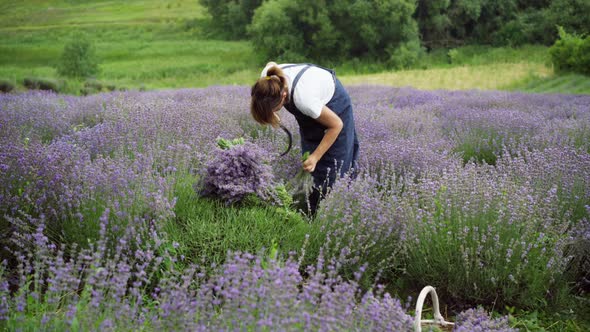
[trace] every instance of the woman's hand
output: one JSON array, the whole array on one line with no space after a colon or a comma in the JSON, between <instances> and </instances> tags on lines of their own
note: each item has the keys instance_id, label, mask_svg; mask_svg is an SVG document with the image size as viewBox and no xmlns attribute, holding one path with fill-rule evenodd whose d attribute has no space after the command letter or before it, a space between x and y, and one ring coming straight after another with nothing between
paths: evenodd
<instances>
[{"instance_id":1,"label":"woman's hand","mask_svg":"<svg viewBox=\"0 0 590 332\"><path fill-rule=\"evenodd\" d=\"M308 172L311 173L315 170L316 165L319 159L313 154L311 154L303 163L303 169Z\"/></svg>"}]
</instances>

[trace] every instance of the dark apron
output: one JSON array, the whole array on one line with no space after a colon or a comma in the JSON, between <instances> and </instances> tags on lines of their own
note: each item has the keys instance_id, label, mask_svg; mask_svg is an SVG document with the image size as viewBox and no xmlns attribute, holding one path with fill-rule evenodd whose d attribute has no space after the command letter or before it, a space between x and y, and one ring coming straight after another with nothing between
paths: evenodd
<instances>
[{"instance_id":1,"label":"dark apron","mask_svg":"<svg viewBox=\"0 0 590 332\"><path fill-rule=\"evenodd\" d=\"M326 194L327 188L331 187L335 180L338 173L343 176L355 166L358 159L359 144L355 128L353 113L350 97L336 76L333 70L311 64L298 64L283 66L282 69L298 66L304 67L296 76L291 87L289 103L284 105L285 109L294 115L299 125L301 140L302 153L308 152L312 153L320 143L327 128L312 118L304 114L296 108L294 97L295 88L299 80L306 70L313 66L329 71L332 75L335 85L334 94L326 106L339 116L343 123L343 127L335 142L318 162L312 174L316 188L321 188L322 195ZM317 202L310 202L314 214L317 207Z\"/></svg>"}]
</instances>

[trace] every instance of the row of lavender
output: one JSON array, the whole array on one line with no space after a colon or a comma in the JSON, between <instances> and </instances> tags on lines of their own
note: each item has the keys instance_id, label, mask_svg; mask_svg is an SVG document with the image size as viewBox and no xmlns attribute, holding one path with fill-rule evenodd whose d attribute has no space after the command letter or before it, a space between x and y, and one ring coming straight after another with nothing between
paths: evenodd
<instances>
[{"instance_id":1,"label":"row of lavender","mask_svg":"<svg viewBox=\"0 0 590 332\"><path fill-rule=\"evenodd\" d=\"M353 311L358 318L350 328L397 322L403 326L408 319L397 301L381 296L363 297L360 306L348 307L357 291L356 282L340 280L334 275L310 272L309 280L322 279L306 286L333 285L323 290L313 289L315 297L295 288L286 299L298 300L281 307L270 290L279 287L289 289L301 281L293 262L260 271L260 256L230 259L225 271L209 281L222 284L247 270L258 278L271 278L227 290L227 295L219 296L224 286L203 286L197 296L190 271L171 272L155 279L163 281L157 293L159 315L148 316L149 308L141 306L142 289L153 289L144 267L154 265L151 260L166 261L157 239L161 221L174 216L173 180L184 173L198 173L213 157L216 137L246 137L274 157L273 166L276 180L288 179L298 171L298 148L284 158L276 158L286 145L282 134L255 126L248 113L248 89L243 87L216 87L207 89L144 93L109 94L80 98L35 93L0 96L0 203L2 242L9 272L19 265L21 273L4 273L2 316L22 311L27 299L9 300L7 290L28 282L22 278L38 270L38 276L50 276L44 283L55 286L56 308L62 303L91 303L98 312L125 313L116 319L135 319L139 324L154 317L186 325L181 320L217 313L219 325L234 321L252 322L239 315L258 313L254 324L289 324L294 327L321 326L335 328L338 315ZM590 160L590 96L526 95L495 92L425 92L408 89L351 87L362 151L361 165L367 171L354 181L340 181L320 209L317 222L322 223L326 236L324 255L340 270L360 271L368 263L367 275L381 274L383 280L403 280L408 288L431 284L451 298L466 304L502 303L533 308L540 302L552 297L589 269L580 258L589 248ZM88 238L122 254L108 259L102 255L107 249L64 255L57 243L87 243ZM320 293L341 288L341 298L315 303ZM100 300L126 288L119 285L130 285L125 302L116 298ZM239 309L262 301L269 306L240 313ZM263 294L235 298L235 292L247 294L246 288ZM366 315L393 311L397 318ZM294 120L284 115L285 124L295 130ZM495 164L464 163L469 158ZM71 301L63 300L76 289L80 290ZM309 315L323 305L331 305L316 315ZM107 318L101 323L122 325ZM18 247L31 257L16 254ZM298 312L301 316L288 317L288 312ZM115 250L119 246L129 246L128 250Z\"/></svg>"}]
</instances>

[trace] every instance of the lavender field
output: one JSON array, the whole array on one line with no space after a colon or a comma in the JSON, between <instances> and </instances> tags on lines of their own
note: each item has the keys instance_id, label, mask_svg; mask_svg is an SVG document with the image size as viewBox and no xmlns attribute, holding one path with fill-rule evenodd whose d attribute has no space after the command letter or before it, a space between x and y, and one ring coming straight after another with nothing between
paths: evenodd
<instances>
[{"instance_id":1,"label":"lavender field","mask_svg":"<svg viewBox=\"0 0 590 332\"><path fill-rule=\"evenodd\" d=\"M590 96L471 91L423 91L406 88L349 86L361 148L360 172L356 178L344 178L336 183L312 220L297 213L274 189L288 183L300 169L297 123L286 113L281 115L284 123L294 134L294 147L288 155L280 157L287 144L284 132L258 126L249 116L249 88L222 86L202 89L114 93L77 97L36 92L0 95L0 224L2 264L0 268L0 327L10 330L187 330L194 331L227 330L412 331L414 299L423 286L434 285L457 331L509 331L520 326L506 317L508 308L545 313L567 312L551 328L581 330L589 324L590 234ZM259 200L231 205L198 195L206 183L226 183L218 198L236 201L256 194ZM218 137L229 139L243 137L246 143L226 151L217 148ZM222 175L208 182L213 173Z\"/></svg>"}]
</instances>

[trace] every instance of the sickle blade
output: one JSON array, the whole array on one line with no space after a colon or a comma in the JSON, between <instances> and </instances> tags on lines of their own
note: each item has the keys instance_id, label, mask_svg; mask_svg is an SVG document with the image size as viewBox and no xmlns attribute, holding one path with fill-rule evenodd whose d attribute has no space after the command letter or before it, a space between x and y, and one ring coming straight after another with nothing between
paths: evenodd
<instances>
[{"instance_id":1,"label":"sickle blade","mask_svg":"<svg viewBox=\"0 0 590 332\"><path fill-rule=\"evenodd\" d=\"M286 133L288 137L288 142L289 142L287 150L280 155L281 157L284 156L291 150L292 146L292 135L288 129L281 124L280 127Z\"/></svg>"}]
</instances>

